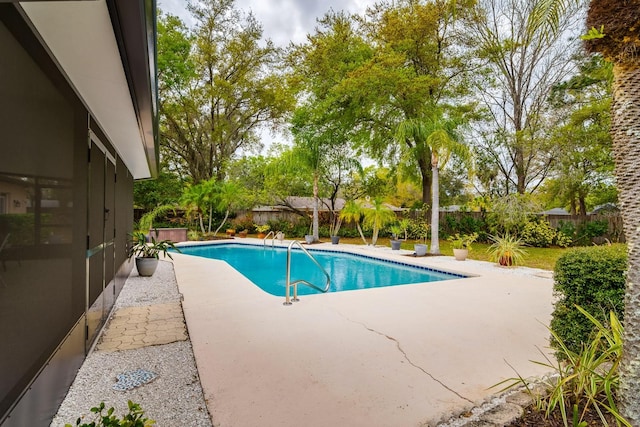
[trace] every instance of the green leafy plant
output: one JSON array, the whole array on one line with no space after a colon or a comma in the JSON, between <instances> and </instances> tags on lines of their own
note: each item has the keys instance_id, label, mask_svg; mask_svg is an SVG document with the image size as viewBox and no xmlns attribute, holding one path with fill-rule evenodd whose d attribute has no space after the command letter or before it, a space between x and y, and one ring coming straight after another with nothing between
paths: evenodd
<instances>
[{"instance_id":1,"label":"green leafy plant","mask_svg":"<svg viewBox=\"0 0 640 427\"><path fill-rule=\"evenodd\" d=\"M604 220L596 220L587 222L578 227L576 240L579 244L584 245L590 245L593 239L605 235L608 231L608 221Z\"/></svg>"},{"instance_id":2,"label":"green leafy plant","mask_svg":"<svg viewBox=\"0 0 640 427\"><path fill-rule=\"evenodd\" d=\"M508 233L501 237L497 236L490 236L490 240L493 242L488 249L489 256L493 261L505 266L512 266L520 264L523 260L526 252L523 248L523 244L522 240Z\"/></svg>"},{"instance_id":3,"label":"green leafy plant","mask_svg":"<svg viewBox=\"0 0 640 427\"><path fill-rule=\"evenodd\" d=\"M400 235L403 231L403 229L397 224L395 224L391 226L390 225L389 230L392 236L392 240L398 240Z\"/></svg>"},{"instance_id":4,"label":"green leafy plant","mask_svg":"<svg viewBox=\"0 0 640 427\"><path fill-rule=\"evenodd\" d=\"M142 232L133 232L132 237L133 243L129 250L129 258L135 257L144 258L154 258L158 259L160 254L171 259L173 259L169 251L170 248L180 253L180 251L171 240L156 241L155 237L151 237L151 241L147 243L147 236Z\"/></svg>"},{"instance_id":5,"label":"green leafy plant","mask_svg":"<svg viewBox=\"0 0 640 427\"><path fill-rule=\"evenodd\" d=\"M573 241L573 237L570 235L565 234L562 230L558 230L556 236L554 240L554 244L560 247L565 248L566 248L572 245Z\"/></svg>"},{"instance_id":6,"label":"green leafy plant","mask_svg":"<svg viewBox=\"0 0 640 427\"><path fill-rule=\"evenodd\" d=\"M536 247L544 247L542 248L550 247L553 243L557 235L557 231L553 228L551 226L548 221L542 220L528 221L523 227L519 235L525 245Z\"/></svg>"},{"instance_id":7,"label":"green leafy plant","mask_svg":"<svg viewBox=\"0 0 640 427\"><path fill-rule=\"evenodd\" d=\"M448 240L452 242L453 249L463 249L472 250L472 243L478 239L478 233L466 234L462 234L456 233L454 236L450 236Z\"/></svg>"},{"instance_id":8,"label":"green leafy plant","mask_svg":"<svg viewBox=\"0 0 640 427\"><path fill-rule=\"evenodd\" d=\"M544 389L541 393L534 390L529 381L520 376L503 381L495 386L499 386L509 383L503 391L516 386L524 386L527 392L534 397L536 408L544 411L547 418L555 411L559 411L565 427L587 427L585 419L588 412L595 412L604 426L609 426L606 414L613 416L617 425L632 427L618 412L615 399L619 383L618 366L622 357L622 343L623 327L614 312L610 313L608 326L604 325L580 306L575 307L591 322L597 331L589 342L585 343L578 352L571 351L553 330L549 329L554 337L563 356L563 361L552 361L545 355L545 361L535 363L551 370L555 373L542 382Z\"/></svg>"},{"instance_id":9,"label":"green leafy plant","mask_svg":"<svg viewBox=\"0 0 640 427\"><path fill-rule=\"evenodd\" d=\"M265 233L269 231L271 227L270 226L269 224L260 225L256 224L254 224L254 227L258 233Z\"/></svg>"},{"instance_id":10,"label":"green leafy plant","mask_svg":"<svg viewBox=\"0 0 640 427\"><path fill-rule=\"evenodd\" d=\"M567 251L556 261L554 272L554 290L556 297L551 323L554 333L561 337L565 345L572 351L578 351L583 343L588 341L592 337L594 326L575 308L578 304L602 322L606 321L607 313L613 310L621 320L624 310L625 280L625 273L627 269L627 257L625 245L619 245L578 248L574 248Z\"/></svg>"},{"instance_id":11,"label":"green leafy plant","mask_svg":"<svg viewBox=\"0 0 640 427\"><path fill-rule=\"evenodd\" d=\"M94 420L89 423L82 423L82 419L78 418L75 425L78 427L147 427L155 425L155 421L149 419L144 416L144 412L141 408L140 405L129 400L128 403L128 413L119 418L114 415L114 408L112 407L105 411L106 406L104 402L102 402L96 407L91 408L90 411L95 414ZM70 424L65 424L65 427L74 427Z\"/></svg>"}]
</instances>

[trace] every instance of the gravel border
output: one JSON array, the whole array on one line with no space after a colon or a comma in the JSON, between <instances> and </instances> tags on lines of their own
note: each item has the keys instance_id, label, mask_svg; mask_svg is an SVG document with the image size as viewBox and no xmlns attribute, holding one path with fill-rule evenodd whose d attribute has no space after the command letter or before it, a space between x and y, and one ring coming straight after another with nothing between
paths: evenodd
<instances>
[{"instance_id":1,"label":"gravel border","mask_svg":"<svg viewBox=\"0 0 640 427\"><path fill-rule=\"evenodd\" d=\"M127 413L127 400L139 403L146 417L155 420L157 427L191 426L196 427L212 427L206 406L192 349L191 342L187 340L163 345L145 347L140 349L111 352L92 350L84 362L65 399L51 423L51 427L62 427L67 423L74 425L78 417L83 417L83 422L90 422L94 419L89 409L105 401L106 408L114 407L116 415L121 416ZM116 302L114 311L123 307L143 306L177 301L181 300L176 281L173 266L170 262L161 261L156 272L152 278L139 277L134 268ZM112 389L118 374L143 368L157 374L157 378L151 382L129 391L117 391Z\"/></svg>"}]
</instances>

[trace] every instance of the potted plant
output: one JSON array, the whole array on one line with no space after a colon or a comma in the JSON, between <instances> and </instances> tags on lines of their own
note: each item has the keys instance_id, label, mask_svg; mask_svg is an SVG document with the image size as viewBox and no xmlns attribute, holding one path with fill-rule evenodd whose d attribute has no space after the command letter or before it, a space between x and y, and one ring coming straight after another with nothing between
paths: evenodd
<instances>
[{"instance_id":1,"label":"potted plant","mask_svg":"<svg viewBox=\"0 0 640 427\"><path fill-rule=\"evenodd\" d=\"M399 239L399 235L401 234L403 230L399 224L394 224L396 225L392 225L389 229L392 235L390 242L392 250L399 250L401 246L402 240Z\"/></svg>"},{"instance_id":2,"label":"potted plant","mask_svg":"<svg viewBox=\"0 0 640 427\"><path fill-rule=\"evenodd\" d=\"M227 229L226 228L226 232L227 236L231 237L235 236L236 230L231 228Z\"/></svg>"},{"instance_id":3,"label":"potted plant","mask_svg":"<svg viewBox=\"0 0 640 427\"><path fill-rule=\"evenodd\" d=\"M523 248L522 240L507 233L503 237L495 236L489 236L493 243L488 250L491 259L503 266L511 266L520 264L527 252Z\"/></svg>"},{"instance_id":4,"label":"potted plant","mask_svg":"<svg viewBox=\"0 0 640 427\"><path fill-rule=\"evenodd\" d=\"M253 224L255 228L258 233L258 237L259 239L263 239L266 237L266 233L270 230L270 225L266 224L262 225Z\"/></svg>"},{"instance_id":5,"label":"potted plant","mask_svg":"<svg viewBox=\"0 0 640 427\"><path fill-rule=\"evenodd\" d=\"M132 234L133 243L129 250L129 258L135 257L136 267L140 276L152 276L156 269L160 254L171 259L173 259L168 250L173 249L180 252L172 241L168 240L157 241L152 235L150 242L147 242L147 237L144 233L139 231Z\"/></svg>"},{"instance_id":6,"label":"potted plant","mask_svg":"<svg viewBox=\"0 0 640 427\"><path fill-rule=\"evenodd\" d=\"M248 230L246 229L243 230L238 233L238 236L241 238L246 238L248 233Z\"/></svg>"},{"instance_id":7,"label":"potted plant","mask_svg":"<svg viewBox=\"0 0 640 427\"><path fill-rule=\"evenodd\" d=\"M429 225L423 220L420 220L415 222L415 228L414 232L420 237L419 243L414 244L414 248L415 256L425 256L427 253L427 246L426 242L429 229Z\"/></svg>"},{"instance_id":8,"label":"potted plant","mask_svg":"<svg viewBox=\"0 0 640 427\"><path fill-rule=\"evenodd\" d=\"M450 237L449 239L452 243L453 250L454 256L456 260L463 261L467 258L469 250L471 250L471 244L476 241L478 237L478 233L466 234L462 234L456 233L455 235Z\"/></svg>"}]
</instances>

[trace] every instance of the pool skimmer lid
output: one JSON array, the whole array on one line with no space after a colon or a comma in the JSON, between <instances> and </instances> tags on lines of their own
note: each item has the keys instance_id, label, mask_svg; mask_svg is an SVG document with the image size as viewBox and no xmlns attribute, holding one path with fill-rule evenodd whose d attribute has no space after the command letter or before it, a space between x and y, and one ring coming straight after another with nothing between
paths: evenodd
<instances>
[{"instance_id":1,"label":"pool skimmer lid","mask_svg":"<svg viewBox=\"0 0 640 427\"><path fill-rule=\"evenodd\" d=\"M117 375L117 382L113 385L113 389L117 391L128 391L146 384L154 380L157 376L157 374L147 370L143 369L138 369L134 371L128 371Z\"/></svg>"}]
</instances>

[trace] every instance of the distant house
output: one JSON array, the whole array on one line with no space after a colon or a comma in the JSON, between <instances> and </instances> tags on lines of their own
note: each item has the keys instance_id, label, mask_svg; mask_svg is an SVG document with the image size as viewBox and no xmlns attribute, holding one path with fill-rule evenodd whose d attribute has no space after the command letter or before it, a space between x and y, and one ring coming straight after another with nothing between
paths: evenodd
<instances>
[{"instance_id":1,"label":"distant house","mask_svg":"<svg viewBox=\"0 0 640 427\"><path fill-rule=\"evenodd\" d=\"M35 1L0 0L0 303L0 427L48 427L111 310L133 266L127 260L127 240L133 224L133 180L156 176L158 165L155 0Z\"/></svg>"},{"instance_id":2,"label":"distant house","mask_svg":"<svg viewBox=\"0 0 640 427\"><path fill-rule=\"evenodd\" d=\"M593 211L589 212L589 214L594 215L605 215L616 214L620 213L620 209L615 204L611 203L604 203L606 204L599 205L594 208Z\"/></svg>"}]
</instances>

